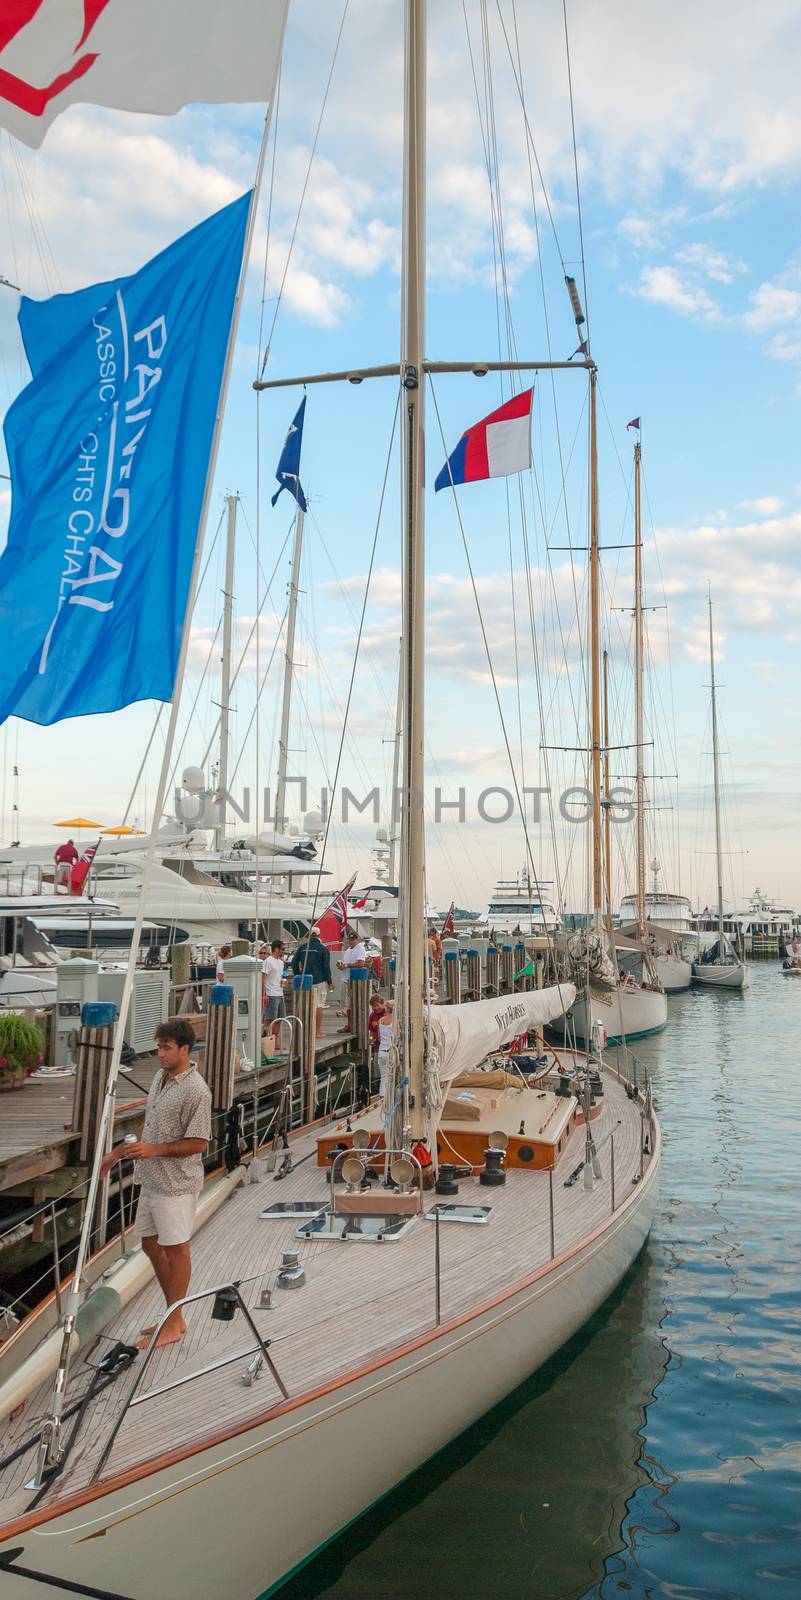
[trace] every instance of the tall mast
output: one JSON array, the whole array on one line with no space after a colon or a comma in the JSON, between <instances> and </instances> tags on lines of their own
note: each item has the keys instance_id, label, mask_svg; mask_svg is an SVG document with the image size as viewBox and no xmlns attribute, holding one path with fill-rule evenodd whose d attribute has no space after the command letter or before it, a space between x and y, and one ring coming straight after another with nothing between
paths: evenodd
<instances>
[{"instance_id":1,"label":"tall mast","mask_svg":"<svg viewBox=\"0 0 801 1600\"><path fill-rule=\"evenodd\" d=\"M391 886L397 887L396 871L397 865L398 788L401 750L401 738L403 703L403 648L402 643L399 658L397 695L395 720L391 794L390 805L390 819L388 871L388 881Z\"/></svg>"},{"instance_id":2,"label":"tall mast","mask_svg":"<svg viewBox=\"0 0 801 1600\"><path fill-rule=\"evenodd\" d=\"M215 830L215 846L219 852L224 845L229 771L231 664L234 569L236 522L238 495L228 495L226 499L227 512L226 557L224 595L219 750L218 792L220 796L219 805L219 821Z\"/></svg>"},{"instance_id":3,"label":"tall mast","mask_svg":"<svg viewBox=\"0 0 801 1600\"><path fill-rule=\"evenodd\" d=\"M590 433L590 538L589 544L590 664L591 761L593 845L592 904L596 929L601 925L603 904L602 847L601 726L600 701L600 572L596 401L597 374L594 368L590 371L589 417Z\"/></svg>"},{"instance_id":4,"label":"tall mast","mask_svg":"<svg viewBox=\"0 0 801 1600\"><path fill-rule=\"evenodd\" d=\"M286 813L286 800L288 745L294 662L294 649L299 581L305 515L302 507L298 505L295 523L295 531L288 605L283 689L276 796L274 817L276 833L284 831L288 820Z\"/></svg>"},{"instance_id":5,"label":"tall mast","mask_svg":"<svg viewBox=\"0 0 801 1600\"><path fill-rule=\"evenodd\" d=\"M715 824L718 905L718 929L719 937L722 943L724 928L722 869L722 855L718 737L714 656L712 603L710 592L709 601L709 636L711 683L711 701L712 723Z\"/></svg>"},{"instance_id":6,"label":"tall mast","mask_svg":"<svg viewBox=\"0 0 801 1600\"><path fill-rule=\"evenodd\" d=\"M425 351L426 0L406 0L405 48L404 212L401 362L402 404L402 498L404 522L402 588L403 614L402 823L399 895L401 972L399 1039L404 1075L408 1077L411 1101L410 1124L413 1138L425 1133L423 1102L425 953L424 936L424 826L423 781L425 524L424 519L424 376L422 367Z\"/></svg>"},{"instance_id":7,"label":"tall mast","mask_svg":"<svg viewBox=\"0 0 801 1600\"><path fill-rule=\"evenodd\" d=\"M644 661L642 546L641 523L641 447L638 441L634 450L634 500L635 522L634 563L635 677L635 731L636 753L635 802L636 814L636 893L638 936L641 942L645 940L646 928L646 862L645 857L644 772L644 724L643 683Z\"/></svg>"},{"instance_id":8,"label":"tall mast","mask_svg":"<svg viewBox=\"0 0 801 1600\"><path fill-rule=\"evenodd\" d=\"M603 716L604 738L603 778L605 799L604 818L604 858L607 928L611 939L612 927L611 843L611 809L609 801L610 787L609 736L608 673L608 652L604 648L603 655Z\"/></svg>"}]
</instances>

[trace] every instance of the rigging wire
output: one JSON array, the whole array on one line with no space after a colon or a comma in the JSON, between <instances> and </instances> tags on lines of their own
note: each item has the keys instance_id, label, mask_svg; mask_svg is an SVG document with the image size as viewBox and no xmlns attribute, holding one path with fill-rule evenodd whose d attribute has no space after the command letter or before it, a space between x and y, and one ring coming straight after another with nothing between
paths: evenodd
<instances>
[{"instance_id":1,"label":"rigging wire","mask_svg":"<svg viewBox=\"0 0 801 1600\"><path fill-rule=\"evenodd\" d=\"M298 229L325 113L350 1L345 0L330 67L299 202L283 272L260 368L259 376L263 377L268 361L273 336L294 248ZM265 284L266 282L266 250L265 252Z\"/></svg>"}]
</instances>

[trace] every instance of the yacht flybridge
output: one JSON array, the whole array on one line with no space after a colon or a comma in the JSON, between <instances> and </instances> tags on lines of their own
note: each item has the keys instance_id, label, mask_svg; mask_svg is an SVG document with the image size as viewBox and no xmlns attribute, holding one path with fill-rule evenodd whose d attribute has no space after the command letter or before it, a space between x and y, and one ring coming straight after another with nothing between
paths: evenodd
<instances>
[{"instance_id":1,"label":"yacht flybridge","mask_svg":"<svg viewBox=\"0 0 801 1600\"><path fill-rule=\"evenodd\" d=\"M561 918L554 902L552 882L534 877L526 865L511 879L498 878L482 921L489 930L497 935L512 935L545 936L557 932L561 926Z\"/></svg>"},{"instance_id":2,"label":"yacht flybridge","mask_svg":"<svg viewBox=\"0 0 801 1600\"><path fill-rule=\"evenodd\" d=\"M281 1183L244 1184L245 1166L211 1176L201 1200L194 1283L182 1303L189 1331L178 1343L160 1348L161 1301L140 1248L106 1247L103 1285L87 1295L89 1223L62 1315L50 1301L7 1341L0 1366L0 1415L7 1420L0 1475L6 1521L0 1529L0 1562L76 1588L148 1600L168 1586L179 1600L202 1591L243 1600L270 1593L374 1502L502 1398L569 1339L624 1279L647 1238L656 1205L661 1139L646 1078L626 1084L599 1051L550 1050L541 1031L577 1002L572 982L446 1008L430 1003L426 957L424 826L424 413L430 372L560 370L571 385L588 381L594 462L596 373L575 284L569 283L582 360L431 363L425 338L426 2L405 0L402 335L400 360L375 369L265 380L260 386L353 380L394 382L400 404L403 499L402 833L399 866L396 1025L389 1046L384 1100L359 1113L302 1128L288 1144ZM101 1331L117 1366L85 1384L82 1358ZM155 1325L146 1350L131 1361L132 1341L140 1327ZM108 1076L113 1095L119 1028ZM316 1111L313 1072L307 1091Z\"/></svg>"}]
</instances>

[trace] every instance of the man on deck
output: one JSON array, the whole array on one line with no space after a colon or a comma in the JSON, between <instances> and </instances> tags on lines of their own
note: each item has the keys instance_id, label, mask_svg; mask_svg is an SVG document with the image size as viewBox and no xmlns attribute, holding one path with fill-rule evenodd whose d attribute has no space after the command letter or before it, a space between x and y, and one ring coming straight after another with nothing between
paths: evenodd
<instances>
[{"instance_id":1,"label":"man on deck","mask_svg":"<svg viewBox=\"0 0 801 1600\"><path fill-rule=\"evenodd\" d=\"M55 885L56 889L69 883L69 879L71 867L79 860L79 852L71 838L57 848L54 855L55 865Z\"/></svg>"},{"instance_id":2,"label":"man on deck","mask_svg":"<svg viewBox=\"0 0 801 1600\"><path fill-rule=\"evenodd\" d=\"M161 1071L155 1075L148 1094L141 1138L134 1143L118 1145L105 1156L100 1171L104 1177L119 1159L132 1157L136 1162L134 1177L141 1187L135 1226L142 1236L142 1250L150 1258L167 1306L177 1306L162 1326L157 1342L160 1347L179 1341L187 1328L178 1302L186 1296L191 1278L190 1240L194 1223L198 1196L203 1184L203 1156L211 1135L211 1094L189 1054L195 1043L194 1031L186 1018L174 1016L159 1025L155 1034ZM139 1347L146 1349L154 1328L143 1328Z\"/></svg>"}]
</instances>

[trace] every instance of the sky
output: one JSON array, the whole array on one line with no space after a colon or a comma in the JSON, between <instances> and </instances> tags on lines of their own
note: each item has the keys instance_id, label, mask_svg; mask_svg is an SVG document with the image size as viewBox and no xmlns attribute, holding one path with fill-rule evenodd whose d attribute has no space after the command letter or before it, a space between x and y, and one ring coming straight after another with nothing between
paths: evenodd
<instances>
[{"instance_id":1,"label":"sky","mask_svg":"<svg viewBox=\"0 0 801 1600\"><path fill-rule=\"evenodd\" d=\"M667 886L703 904L714 895L707 599L712 592L722 735L727 896L740 901L755 888L801 903L801 858L797 847L801 720L796 687L801 634L801 206L801 107L797 92L801 15L794 0L725 4L627 5L567 0L579 212L562 4L432 0L429 6L427 354L434 360L567 359L577 344L563 273L578 278L599 373L598 436L612 783L631 783L632 417L641 417L648 652L647 694L648 844ZM236 659L262 613L235 688L232 795L274 784L293 503L269 504L280 446L303 391L296 386L254 397L255 373L277 378L396 361L399 349L403 39L401 0L292 0L270 148L207 531L208 568L194 620L176 764L202 763L217 717L225 494L237 492ZM562 816L560 795L586 780L586 619L587 381L580 369L535 381L531 472L427 500L427 732L428 894L433 904L485 905L498 874L513 875L526 855L519 814L490 823L522 787L551 789L537 822L529 800L528 839L539 869L575 908L586 902L587 828ZM289 770L307 778L306 807L317 809L322 785L335 795L327 852L332 888L352 874L371 882L375 827L388 825L400 622L397 386L379 381L309 387L301 471L309 502L301 581ZM37 298L130 271L252 183L263 118L258 105L191 107L168 119L75 106L56 121L38 153L0 135L0 277ZM158 708L149 704L44 729L12 719L0 733L0 842L49 840L55 820L80 812L108 824L148 820L163 748L160 729L137 779ZM508 379L438 375L427 390L428 485L462 432L510 393ZM5 410L27 380L14 289L0 286L0 404ZM632 889L633 829L615 827L614 897ZM379 806L342 818L342 787L362 801L377 786ZM0 541L7 521L11 486L0 478ZM437 814L437 794L465 806Z\"/></svg>"}]
</instances>

